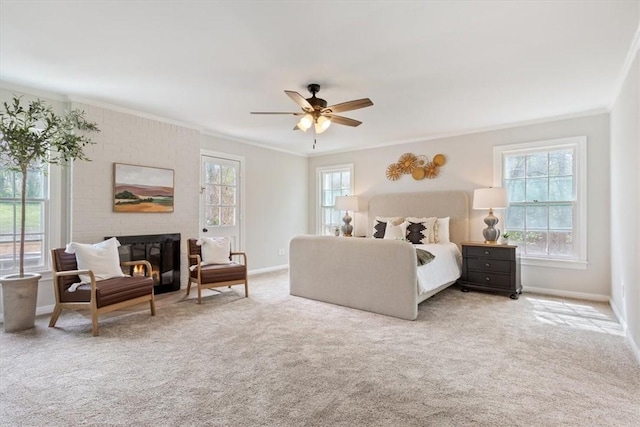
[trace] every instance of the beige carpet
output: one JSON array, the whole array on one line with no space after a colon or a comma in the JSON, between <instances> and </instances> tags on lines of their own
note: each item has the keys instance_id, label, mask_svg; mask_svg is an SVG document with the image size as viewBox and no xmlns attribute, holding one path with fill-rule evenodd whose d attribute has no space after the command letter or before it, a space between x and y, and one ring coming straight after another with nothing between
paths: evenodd
<instances>
[{"instance_id":1,"label":"beige carpet","mask_svg":"<svg viewBox=\"0 0 640 427\"><path fill-rule=\"evenodd\" d=\"M151 317L145 309L107 317L101 324L101 337L92 338L89 318L82 314L64 311L55 329L47 328L48 316L39 318L35 330L1 336L0 426L134 425L139 426L447 426L640 426L640 369L607 305L524 294L518 302L501 295L475 292L463 293L454 286L421 304L418 321L411 322L290 296L286 272L252 276L251 298L242 298L242 287L219 294L208 292L203 306L176 294L160 296L157 317Z\"/></svg>"}]
</instances>

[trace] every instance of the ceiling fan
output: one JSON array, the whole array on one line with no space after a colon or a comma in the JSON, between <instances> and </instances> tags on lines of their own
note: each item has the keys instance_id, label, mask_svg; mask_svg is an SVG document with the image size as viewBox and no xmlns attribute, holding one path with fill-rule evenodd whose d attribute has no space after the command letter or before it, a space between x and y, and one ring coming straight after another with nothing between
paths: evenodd
<instances>
[{"instance_id":1,"label":"ceiling fan","mask_svg":"<svg viewBox=\"0 0 640 427\"><path fill-rule=\"evenodd\" d=\"M335 113L345 112L372 106L373 102L368 98L349 101L338 104L327 106L327 101L321 98L317 98L316 95L320 90L320 85L313 83L307 86L308 90L313 95L309 98L305 98L297 92L285 90L284 92L303 110L300 112L251 112L251 114L290 114L296 116L302 116L294 128L294 130L301 130L305 132L313 126L314 134L320 134L327 130L332 123L354 127L358 126L363 122L349 118L336 115Z\"/></svg>"}]
</instances>

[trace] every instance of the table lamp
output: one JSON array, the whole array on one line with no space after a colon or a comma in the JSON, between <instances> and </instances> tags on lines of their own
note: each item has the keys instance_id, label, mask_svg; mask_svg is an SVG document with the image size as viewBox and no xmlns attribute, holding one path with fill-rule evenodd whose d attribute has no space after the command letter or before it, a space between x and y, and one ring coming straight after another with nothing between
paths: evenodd
<instances>
[{"instance_id":1,"label":"table lamp","mask_svg":"<svg viewBox=\"0 0 640 427\"><path fill-rule=\"evenodd\" d=\"M357 212L360 208L358 196L337 196L335 199L334 209L339 210L345 210L345 215L343 218L344 225L341 228L344 237L352 237L353 227L351 224L352 219L349 215L349 211Z\"/></svg>"},{"instance_id":2,"label":"table lamp","mask_svg":"<svg viewBox=\"0 0 640 427\"><path fill-rule=\"evenodd\" d=\"M493 209L503 209L508 207L507 191L503 188L486 188L474 190L473 209L489 209L489 215L483 220L487 226L483 231L483 234L486 244L496 244L500 235L500 230L493 227L499 222L499 219L493 215Z\"/></svg>"}]
</instances>

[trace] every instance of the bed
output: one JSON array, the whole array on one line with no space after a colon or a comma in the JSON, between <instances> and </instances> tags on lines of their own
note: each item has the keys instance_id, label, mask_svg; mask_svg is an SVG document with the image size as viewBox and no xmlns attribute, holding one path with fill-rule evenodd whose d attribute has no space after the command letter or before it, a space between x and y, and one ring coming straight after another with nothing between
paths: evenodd
<instances>
[{"instance_id":1,"label":"bed","mask_svg":"<svg viewBox=\"0 0 640 427\"><path fill-rule=\"evenodd\" d=\"M327 236L301 235L291 238L289 249L290 293L289 294L414 321L417 316L417 305L454 283L460 275L460 244L469 238L469 206L467 193L459 191L400 193L375 195L369 200L367 238L352 238ZM428 244L423 247L435 255L435 259L424 266L418 267L416 261L416 246L401 240L371 238L376 217L394 217L449 217L449 243ZM440 264L447 258L453 261L446 270L440 270Z\"/></svg>"}]
</instances>

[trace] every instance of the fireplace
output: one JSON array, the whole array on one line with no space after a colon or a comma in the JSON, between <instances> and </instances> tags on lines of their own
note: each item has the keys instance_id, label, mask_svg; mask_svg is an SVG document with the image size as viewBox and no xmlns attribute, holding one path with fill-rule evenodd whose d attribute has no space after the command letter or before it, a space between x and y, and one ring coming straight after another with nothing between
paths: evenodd
<instances>
[{"instance_id":1,"label":"fireplace","mask_svg":"<svg viewBox=\"0 0 640 427\"><path fill-rule=\"evenodd\" d=\"M180 233L173 234L148 235L128 236L115 236L122 245L118 248L121 262L139 260L145 260L149 261L152 267L151 275L154 280L154 293L157 294L180 290ZM128 274L135 275L145 273L131 267Z\"/></svg>"}]
</instances>

